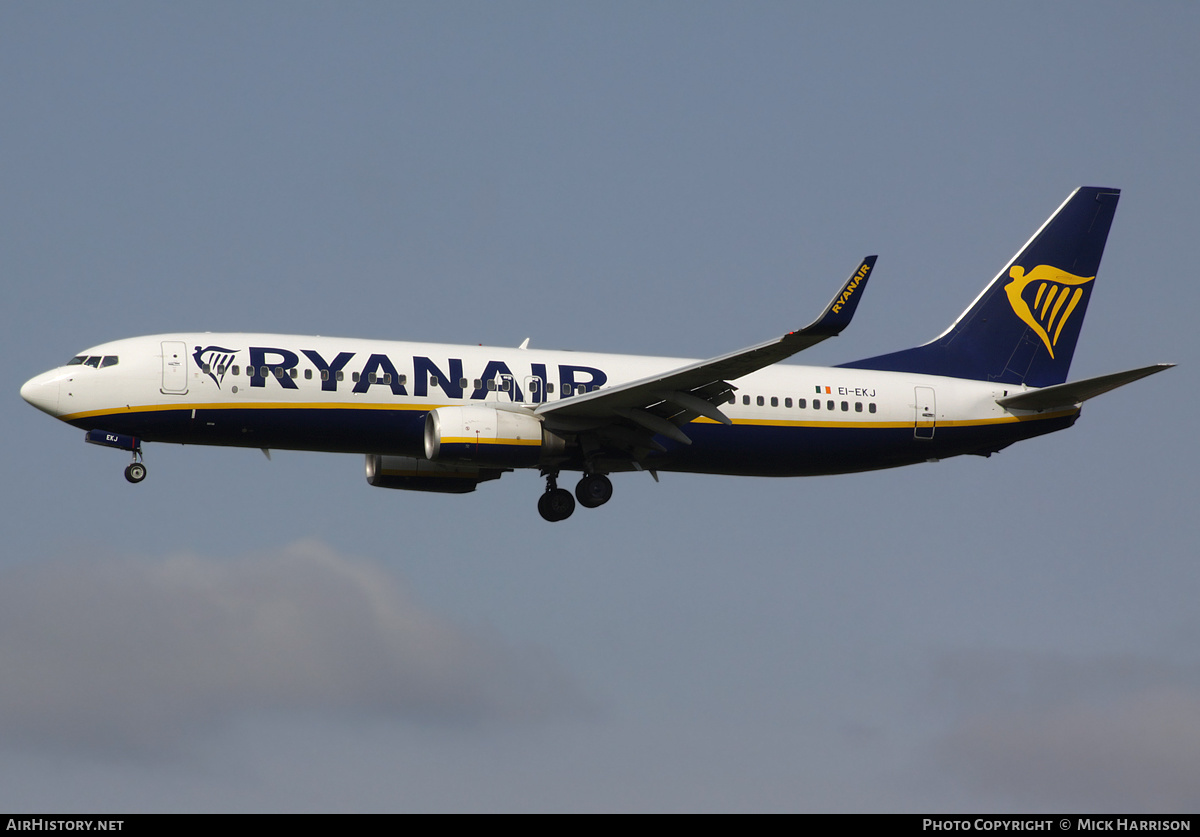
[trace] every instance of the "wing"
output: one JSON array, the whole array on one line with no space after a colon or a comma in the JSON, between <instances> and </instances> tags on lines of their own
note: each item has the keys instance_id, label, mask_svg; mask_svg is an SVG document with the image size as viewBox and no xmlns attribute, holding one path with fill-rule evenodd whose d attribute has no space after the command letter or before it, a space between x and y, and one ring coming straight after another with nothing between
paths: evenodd
<instances>
[{"instance_id":1,"label":"wing","mask_svg":"<svg viewBox=\"0 0 1200 837\"><path fill-rule=\"evenodd\" d=\"M877 257L868 255L844 284L822 314L810 325L776 339L658 375L541 405L535 411L551 429L571 433L594 432L599 435L593 442L623 449L638 457L638 450L665 450L652 438L656 433L686 445L692 442L679 427L700 415L728 425L732 422L718 408L736 389L730 381L779 362L844 330L853 316Z\"/></svg>"}]
</instances>

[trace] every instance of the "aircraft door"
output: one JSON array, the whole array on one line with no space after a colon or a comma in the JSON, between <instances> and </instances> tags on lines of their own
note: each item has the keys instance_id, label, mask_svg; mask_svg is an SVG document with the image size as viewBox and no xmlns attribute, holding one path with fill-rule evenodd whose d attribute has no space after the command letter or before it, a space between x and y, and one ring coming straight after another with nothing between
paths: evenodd
<instances>
[{"instance_id":1,"label":"aircraft door","mask_svg":"<svg viewBox=\"0 0 1200 837\"><path fill-rule=\"evenodd\" d=\"M501 401L508 401L519 402L523 400L521 391L513 375L505 373L498 373L495 379L496 383L496 400Z\"/></svg>"},{"instance_id":2,"label":"aircraft door","mask_svg":"<svg viewBox=\"0 0 1200 837\"><path fill-rule=\"evenodd\" d=\"M161 341L162 355L162 381L161 392L165 394L186 394L188 390L187 375L187 360L186 343L178 341Z\"/></svg>"},{"instance_id":3,"label":"aircraft door","mask_svg":"<svg viewBox=\"0 0 1200 837\"><path fill-rule=\"evenodd\" d=\"M932 387L916 386L915 391L915 415L914 438L929 440L933 439L936 425L936 409L935 392Z\"/></svg>"},{"instance_id":4,"label":"aircraft door","mask_svg":"<svg viewBox=\"0 0 1200 837\"><path fill-rule=\"evenodd\" d=\"M544 385L544 381L539 377L530 376L525 378L524 385L524 392L525 400L529 403L537 404L545 402Z\"/></svg>"}]
</instances>

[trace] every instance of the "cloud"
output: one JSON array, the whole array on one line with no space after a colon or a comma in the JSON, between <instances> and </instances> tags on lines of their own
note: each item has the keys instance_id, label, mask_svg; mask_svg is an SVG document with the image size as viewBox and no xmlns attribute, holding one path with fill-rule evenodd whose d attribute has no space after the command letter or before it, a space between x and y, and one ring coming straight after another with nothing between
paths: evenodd
<instances>
[{"instance_id":1,"label":"cloud","mask_svg":"<svg viewBox=\"0 0 1200 837\"><path fill-rule=\"evenodd\" d=\"M1197 668L1113 655L1084 661L1046 655L982 654L969 661L965 656L947 659L941 667L941 684L951 687L953 720L935 745L940 765L968 783L1028 810L1034 806L1047 810L1072 808L1115 813L1184 813L1200 807L1200 787L1194 778L1200 774L1200 687Z\"/></svg>"},{"instance_id":2,"label":"cloud","mask_svg":"<svg viewBox=\"0 0 1200 837\"><path fill-rule=\"evenodd\" d=\"M355 716L374 714L427 723L460 724L555 715L582 705L577 693L557 667L532 651L517 651L450 624L414 604L391 575L367 561L342 556L322 544L305 540L274 552L224 561L188 556L154 560L66 560L24 565L0 575L0 742L139 752L169 749L200 728L249 711L329 711Z\"/></svg>"}]
</instances>

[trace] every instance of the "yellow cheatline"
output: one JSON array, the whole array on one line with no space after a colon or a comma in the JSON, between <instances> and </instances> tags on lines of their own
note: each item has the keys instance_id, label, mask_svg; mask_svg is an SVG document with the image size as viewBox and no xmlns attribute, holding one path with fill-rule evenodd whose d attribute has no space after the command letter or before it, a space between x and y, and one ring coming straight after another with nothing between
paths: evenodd
<instances>
[{"instance_id":1,"label":"yellow cheatline","mask_svg":"<svg viewBox=\"0 0 1200 837\"><path fill-rule=\"evenodd\" d=\"M131 407L124 410L105 410L82 412L63 416L61 420L68 421L105 416L125 415L131 412L172 412L184 410L231 411L254 409L428 411L444 405L414 405L306 403L302 404L274 403L253 405L245 404L230 405L217 403L182 406L158 405ZM733 419L734 426L760 426L871 429L905 428L914 426L914 421L842 421L751 419ZM1010 415L968 420L938 420L935 426L972 426L1040 420L1060 417L1080 412L1076 407L1047 413L1035 413L1019 416ZM455 438L443 440L443 443L534 445L542 444L540 439L519 440L495 439ZM720 423L705 417L696 417L691 423L714 424Z\"/></svg>"},{"instance_id":2,"label":"yellow cheatline","mask_svg":"<svg viewBox=\"0 0 1200 837\"><path fill-rule=\"evenodd\" d=\"M128 406L119 410L110 409L81 412L62 416L64 421L108 415L124 415L134 412L166 412L202 410L207 411L237 411L263 409L336 410L379 410L402 411L428 411L445 405L435 405L391 404L369 403L358 404L315 402L298 403L280 402L267 402L265 403L218 403L175 405L167 403L154 405Z\"/></svg>"},{"instance_id":3,"label":"yellow cheatline","mask_svg":"<svg viewBox=\"0 0 1200 837\"><path fill-rule=\"evenodd\" d=\"M541 439L495 439L468 437L441 438L440 443L444 445L449 444L462 444L475 445L479 444L494 445L505 445L534 446L541 445Z\"/></svg>"},{"instance_id":4,"label":"yellow cheatline","mask_svg":"<svg viewBox=\"0 0 1200 837\"><path fill-rule=\"evenodd\" d=\"M868 429L913 428L915 421L813 421L754 419L734 419L733 424L739 426L768 426L791 427ZM1047 413L1036 413L1020 416L1009 415L967 420L939 420L927 423L928 426L947 427L979 426L994 424L1022 422L1055 418L1076 413L1079 409L1071 408ZM691 423L718 423L706 418L695 418Z\"/></svg>"}]
</instances>

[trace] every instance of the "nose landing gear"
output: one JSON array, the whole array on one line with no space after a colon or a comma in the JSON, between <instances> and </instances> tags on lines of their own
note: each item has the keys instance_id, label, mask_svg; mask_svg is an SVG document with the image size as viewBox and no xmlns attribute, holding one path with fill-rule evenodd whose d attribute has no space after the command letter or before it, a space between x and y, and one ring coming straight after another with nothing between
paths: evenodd
<instances>
[{"instance_id":1,"label":"nose landing gear","mask_svg":"<svg viewBox=\"0 0 1200 837\"><path fill-rule=\"evenodd\" d=\"M147 470L145 465L139 461L135 461L126 467L124 471L125 479L129 482L134 484L139 483L146 478Z\"/></svg>"},{"instance_id":2,"label":"nose landing gear","mask_svg":"<svg viewBox=\"0 0 1200 837\"><path fill-rule=\"evenodd\" d=\"M148 472L142 461L142 453L141 440L136 437L95 429L87 432L84 439L88 443L130 451L133 457L133 462L125 468L124 473L125 479L129 482L135 484L144 480Z\"/></svg>"}]
</instances>

